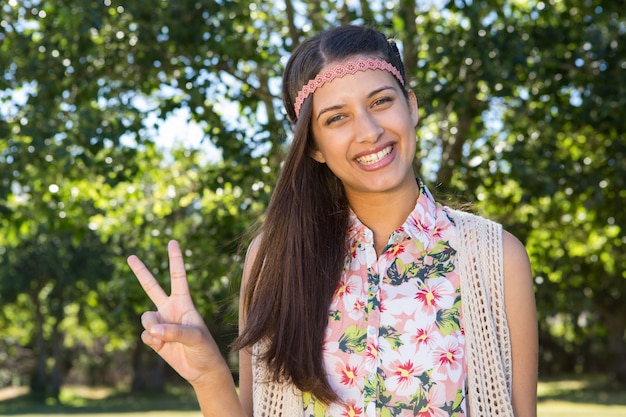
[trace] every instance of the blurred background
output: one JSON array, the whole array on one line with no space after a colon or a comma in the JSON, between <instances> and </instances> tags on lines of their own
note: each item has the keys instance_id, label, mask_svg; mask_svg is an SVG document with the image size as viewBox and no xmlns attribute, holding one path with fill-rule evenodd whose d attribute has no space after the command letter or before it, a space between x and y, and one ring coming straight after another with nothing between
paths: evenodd
<instances>
[{"instance_id":1,"label":"blurred background","mask_svg":"<svg viewBox=\"0 0 626 417\"><path fill-rule=\"evenodd\" d=\"M626 2L622 0L440 0L340 1L76 0L4 0L0 6L0 388L26 387L33 401L58 400L64 386L105 386L132 392L165 390L182 382L140 339L139 313L153 308L124 262L129 254L138 254L167 287L166 241L177 238L184 249L193 297L237 375L237 357L227 350L234 335L245 230L261 219L292 133L280 100L280 73L291 51L304 38L340 23L374 24L400 44L412 87L421 99L416 169L442 202L471 202L479 213L497 220L525 243L533 264L539 318L541 378L600 375L611 387L626 383L626 115Z\"/></svg>"}]
</instances>

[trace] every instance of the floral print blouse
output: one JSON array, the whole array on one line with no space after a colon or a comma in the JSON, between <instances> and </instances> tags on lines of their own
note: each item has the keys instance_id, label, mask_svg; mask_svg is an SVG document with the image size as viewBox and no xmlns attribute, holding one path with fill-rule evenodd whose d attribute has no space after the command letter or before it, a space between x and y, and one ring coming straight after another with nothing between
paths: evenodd
<instances>
[{"instance_id":1,"label":"floral print blouse","mask_svg":"<svg viewBox=\"0 0 626 417\"><path fill-rule=\"evenodd\" d=\"M465 417L465 341L462 324L460 281L455 268L455 227L442 206L436 202L425 186L420 183L420 195L413 211L402 226L391 235L380 257L375 252L372 232L352 212L349 236L349 249L341 279L329 309L329 319L324 346L324 362L328 380L342 401L327 406L309 394L303 394L304 417L407 416L434 417Z\"/></svg>"}]
</instances>

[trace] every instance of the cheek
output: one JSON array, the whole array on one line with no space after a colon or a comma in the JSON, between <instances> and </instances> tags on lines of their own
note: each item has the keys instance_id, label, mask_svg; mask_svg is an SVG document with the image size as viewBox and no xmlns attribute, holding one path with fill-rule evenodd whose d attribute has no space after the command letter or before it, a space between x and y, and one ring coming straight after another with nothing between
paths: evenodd
<instances>
[{"instance_id":1,"label":"cheek","mask_svg":"<svg viewBox=\"0 0 626 417\"><path fill-rule=\"evenodd\" d=\"M321 136L315 141L316 145L316 151L323 156L326 160L333 159L345 154L349 150L351 138L351 131L342 129L333 129L332 132L326 132L326 134Z\"/></svg>"}]
</instances>

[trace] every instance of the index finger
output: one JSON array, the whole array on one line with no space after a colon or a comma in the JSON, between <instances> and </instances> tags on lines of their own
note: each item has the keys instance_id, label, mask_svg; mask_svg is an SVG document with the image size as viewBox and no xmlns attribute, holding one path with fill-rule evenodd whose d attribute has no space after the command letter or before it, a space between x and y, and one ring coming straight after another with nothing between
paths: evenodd
<instances>
[{"instance_id":1,"label":"index finger","mask_svg":"<svg viewBox=\"0 0 626 417\"><path fill-rule=\"evenodd\" d=\"M156 306L158 308L166 302L168 297L164 290L163 290L154 277L140 259L134 255L128 256L127 262L133 272L137 278L140 284L148 296Z\"/></svg>"},{"instance_id":2,"label":"index finger","mask_svg":"<svg viewBox=\"0 0 626 417\"><path fill-rule=\"evenodd\" d=\"M168 243L168 248L171 283L171 296L189 296L189 289L183 257L180 247L177 241L173 240Z\"/></svg>"}]
</instances>

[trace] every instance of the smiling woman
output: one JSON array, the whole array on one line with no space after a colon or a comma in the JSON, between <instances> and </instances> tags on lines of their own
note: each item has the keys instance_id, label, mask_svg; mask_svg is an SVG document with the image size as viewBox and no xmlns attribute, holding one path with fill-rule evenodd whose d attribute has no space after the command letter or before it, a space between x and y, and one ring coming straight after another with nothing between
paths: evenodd
<instances>
[{"instance_id":1,"label":"smiling woman","mask_svg":"<svg viewBox=\"0 0 626 417\"><path fill-rule=\"evenodd\" d=\"M404 65L394 42L372 28L344 25L304 41L291 55L283 76L283 102L294 127L294 137L263 222L246 255L240 305L240 335L234 346L240 353L240 396L236 392L229 370L190 297L181 249L174 240L169 245L172 292L168 296L137 256L127 260L158 311L143 313L143 339L193 385L205 416L229 415L238 416L415 416L503 416L532 417L536 415L537 337L533 288L528 257L520 242L494 222L438 204L414 169L418 115L415 94L407 88Z\"/></svg>"}]
</instances>

